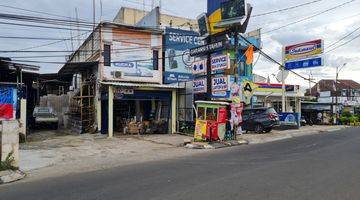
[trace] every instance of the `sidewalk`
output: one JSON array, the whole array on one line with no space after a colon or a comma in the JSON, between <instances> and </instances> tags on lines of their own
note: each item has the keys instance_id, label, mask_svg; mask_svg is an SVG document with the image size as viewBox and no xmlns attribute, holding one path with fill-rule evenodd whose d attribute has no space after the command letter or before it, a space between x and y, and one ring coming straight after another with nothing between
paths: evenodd
<instances>
[{"instance_id":1,"label":"sidewalk","mask_svg":"<svg viewBox=\"0 0 360 200\"><path fill-rule=\"evenodd\" d=\"M156 135L134 136L120 136L109 139L104 135L95 134L73 135L51 131L40 132L29 137L30 142L20 145L20 169L28 174L29 179L34 179L51 176L60 176L72 173L92 171L120 166L128 165L145 162L163 160L201 153L207 150L196 151L183 148L182 145L185 139L189 140L192 137L180 135Z\"/></svg>"},{"instance_id":2,"label":"sidewalk","mask_svg":"<svg viewBox=\"0 0 360 200\"><path fill-rule=\"evenodd\" d=\"M316 125L312 126L308 126L302 127L300 129L288 130L273 130L272 132L264 134L244 134L240 136L238 136L238 139L243 140L245 140L249 142L249 144L257 144L264 143L281 140L286 139L303 136L308 135L318 134L326 132L331 132L347 128L347 126L323 126Z\"/></svg>"}]
</instances>

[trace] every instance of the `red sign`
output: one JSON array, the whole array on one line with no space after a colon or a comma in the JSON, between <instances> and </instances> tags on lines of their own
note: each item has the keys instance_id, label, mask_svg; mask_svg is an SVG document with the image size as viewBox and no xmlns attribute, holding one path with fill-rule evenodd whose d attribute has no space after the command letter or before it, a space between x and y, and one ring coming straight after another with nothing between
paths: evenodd
<instances>
[{"instance_id":1,"label":"red sign","mask_svg":"<svg viewBox=\"0 0 360 200\"><path fill-rule=\"evenodd\" d=\"M227 117L227 112L226 108L219 108L219 109L218 113L219 111L218 118L218 123L226 123Z\"/></svg>"},{"instance_id":2,"label":"red sign","mask_svg":"<svg viewBox=\"0 0 360 200\"><path fill-rule=\"evenodd\" d=\"M13 105L11 104L0 104L0 119L9 119L13 118Z\"/></svg>"}]
</instances>

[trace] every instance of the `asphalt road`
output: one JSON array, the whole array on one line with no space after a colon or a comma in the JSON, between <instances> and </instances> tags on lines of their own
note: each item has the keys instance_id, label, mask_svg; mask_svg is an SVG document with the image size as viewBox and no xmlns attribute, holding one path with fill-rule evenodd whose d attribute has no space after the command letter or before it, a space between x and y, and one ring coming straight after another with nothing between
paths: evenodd
<instances>
[{"instance_id":1,"label":"asphalt road","mask_svg":"<svg viewBox=\"0 0 360 200\"><path fill-rule=\"evenodd\" d=\"M34 182L26 182L0 186L0 200L14 200L19 199L33 200L82 199L86 200L99 199L154 200L162 199L166 200L189 199L227 199L232 200L237 199L262 200L269 199L280 200L284 199L289 200L305 199L310 200L343 200L352 199L356 200L360 199L360 128L352 128L336 132L302 137L265 144L244 146L218 150L198 156L117 168L56 178L50 178Z\"/></svg>"}]
</instances>

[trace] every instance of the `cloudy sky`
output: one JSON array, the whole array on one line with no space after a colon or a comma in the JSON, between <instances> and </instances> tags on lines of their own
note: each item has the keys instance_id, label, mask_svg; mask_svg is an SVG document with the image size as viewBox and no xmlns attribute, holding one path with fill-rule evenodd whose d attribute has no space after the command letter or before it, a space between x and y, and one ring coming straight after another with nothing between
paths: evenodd
<instances>
[{"instance_id":1,"label":"cloudy sky","mask_svg":"<svg viewBox=\"0 0 360 200\"><path fill-rule=\"evenodd\" d=\"M248 30L262 28L263 50L277 60L281 62L281 50L284 45L292 44L322 38L325 43L325 52L332 49L327 47L352 32L349 36L337 43L334 47L347 43L343 46L325 55L325 66L308 70L297 70L301 75L308 76L311 72L316 80L335 77L335 67L347 63L346 67L341 71L340 78L345 79L353 79L360 82L360 37L356 38L360 33L360 0L318 0L316 3L277 13L252 18ZM0 0L0 13L22 14L35 16L52 17L48 15L10 8L8 6L24 9L49 13L61 16L75 17L75 7L79 13L79 18L89 21L92 21L92 0ZM54 41L32 40L13 40L0 38L0 51L7 50L17 50L31 48L30 50L59 51L70 51L78 42L63 41L49 46L34 48ZM25 27L1 24L8 21L0 18L0 36L69 38L71 35L69 30L57 30ZM195 19L197 15L206 11L206 0L161 0L162 12L169 14ZM102 0L103 6L103 19L112 20L120 7L124 6L150 10L152 5L159 5L159 0L145 0L145 8L142 0ZM248 0L254 7L253 14L255 15L314 1L315 0ZM53 58L26 58L45 55L40 53L14 53L8 54L0 53L1 57L12 57L17 60L26 60L58 62L65 62L64 56L68 53L53 53ZM255 68L255 72L266 77L277 72L279 67L260 56ZM42 67L41 72L45 73L56 72L63 65L59 64L37 64ZM306 81L291 74L286 82L305 86L309 85ZM97 20L99 20L100 6L100 0L97 0ZM285 27L275 31L270 31L284 26ZM74 31L72 35L78 35Z\"/></svg>"}]
</instances>

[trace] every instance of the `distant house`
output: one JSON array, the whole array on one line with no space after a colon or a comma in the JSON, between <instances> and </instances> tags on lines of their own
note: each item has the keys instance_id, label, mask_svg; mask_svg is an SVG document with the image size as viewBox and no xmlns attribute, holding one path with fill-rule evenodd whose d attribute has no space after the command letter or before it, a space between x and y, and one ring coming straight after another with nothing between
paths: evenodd
<instances>
[{"instance_id":1,"label":"distant house","mask_svg":"<svg viewBox=\"0 0 360 200\"><path fill-rule=\"evenodd\" d=\"M351 80L338 80L337 82L334 80L323 79L313 86L310 91L308 89L305 95L308 96L312 96L317 97L317 102L303 102L302 108L307 111L326 112L330 115L332 115L338 111L340 112L344 111L345 108L351 112L355 113L358 112L360 105L360 84L355 81Z\"/></svg>"},{"instance_id":2,"label":"distant house","mask_svg":"<svg viewBox=\"0 0 360 200\"><path fill-rule=\"evenodd\" d=\"M335 97L335 96L342 97L359 97L360 95L360 84L353 80L338 80L337 82L334 80L328 79L325 79L321 80L311 88L311 94L309 90L308 89L304 96L314 96L319 97L322 91L323 92L331 92L330 96Z\"/></svg>"}]
</instances>

